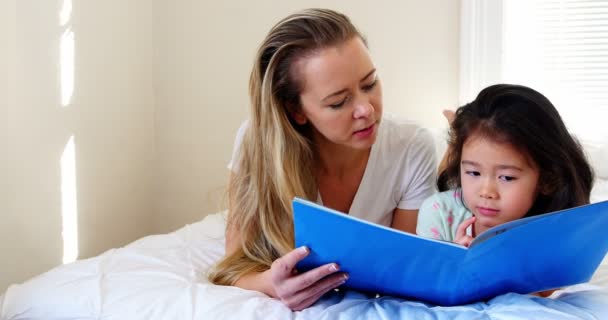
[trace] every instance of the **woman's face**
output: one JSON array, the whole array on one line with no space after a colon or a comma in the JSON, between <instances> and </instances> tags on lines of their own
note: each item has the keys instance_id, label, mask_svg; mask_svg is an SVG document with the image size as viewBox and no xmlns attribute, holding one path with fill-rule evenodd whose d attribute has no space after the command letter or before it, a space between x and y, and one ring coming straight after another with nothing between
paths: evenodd
<instances>
[{"instance_id":1,"label":"woman's face","mask_svg":"<svg viewBox=\"0 0 608 320\"><path fill-rule=\"evenodd\" d=\"M366 47L360 37L355 37L339 45L322 49L300 59L296 61L294 73L299 79L303 89L300 96L301 109L292 116L300 125L310 121L314 129L313 139L319 144L328 143L358 149L369 149L375 141L382 112L382 94L380 82L377 76L377 72Z\"/></svg>"}]
</instances>

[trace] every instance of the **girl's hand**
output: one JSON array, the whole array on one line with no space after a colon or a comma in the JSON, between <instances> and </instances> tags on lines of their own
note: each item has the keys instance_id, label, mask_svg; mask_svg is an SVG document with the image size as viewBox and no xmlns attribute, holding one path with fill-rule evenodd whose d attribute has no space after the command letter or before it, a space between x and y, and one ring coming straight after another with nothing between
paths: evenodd
<instances>
[{"instance_id":1,"label":"girl's hand","mask_svg":"<svg viewBox=\"0 0 608 320\"><path fill-rule=\"evenodd\" d=\"M474 216L470 218L469 218L460 224L457 229L456 236L454 242L458 244L462 245L466 247L469 247L474 238L473 237L466 234L466 229L471 225L474 223L476 218Z\"/></svg>"},{"instance_id":2,"label":"girl's hand","mask_svg":"<svg viewBox=\"0 0 608 320\"><path fill-rule=\"evenodd\" d=\"M278 299L291 309L295 311L304 309L314 303L323 295L327 292L343 284L348 277L345 273L337 273L339 266L334 263L327 264L298 275L295 265L309 254L309 249L305 247L300 247L290 252L274 261L270 269L265 272L270 273L271 285L271 295Z\"/></svg>"}]
</instances>

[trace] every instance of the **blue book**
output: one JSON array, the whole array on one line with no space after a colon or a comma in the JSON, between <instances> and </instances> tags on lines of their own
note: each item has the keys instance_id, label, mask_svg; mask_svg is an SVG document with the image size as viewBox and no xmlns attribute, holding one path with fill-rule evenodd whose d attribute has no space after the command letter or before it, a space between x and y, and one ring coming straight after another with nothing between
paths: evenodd
<instances>
[{"instance_id":1,"label":"blue book","mask_svg":"<svg viewBox=\"0 0 608 320\"><path fill-rule=\"evenodd\" d=\"M608 251L608 201L516 220L490 229L478 236L468 248L453 243L426 238L371 223L296 197L293 202L296 247L307 245L312 252L297 265L298 270L305 271L324 264L334 262L339 264L341 270L350 274L344 287L367 292L409 298L446 306L457 305L486 300L505 293L512 292L524 294L558 288L589 281Z\"/></svg>"}]
</instances>

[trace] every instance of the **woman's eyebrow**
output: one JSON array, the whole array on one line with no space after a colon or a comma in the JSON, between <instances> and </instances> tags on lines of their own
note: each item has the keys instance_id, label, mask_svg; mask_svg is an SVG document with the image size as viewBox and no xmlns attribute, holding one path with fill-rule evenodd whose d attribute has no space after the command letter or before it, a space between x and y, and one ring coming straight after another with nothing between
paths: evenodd
<instances>
[{"instance_id":1,"label":"woman's eyebrow","mask_svg":"<svg viewBox=\"0 0 608 320\"><path fill-rule=\"evenodd\" d=\"M365 81L365 80L376 72L376 69L374 68L360 80L361 82Z\"/></svg>"},{"instance_id":2,"label":"woman's eyebrow","mask_svg":"<svg viewBox=\"0 0 608 320\"><path fill-rule=\"evenodd\" d=\"M324 101L332 97L342 94L348 90L346 89L342 89L340 90L330 94L321 100L322 101ZM359 81L362 82L364 81L376 72L376 69L374 68Z\"/></svg>"},{"instance_id":3,"label":"woman's eyebrow","mask_svg":"<svg viewBox=\"0 0 608 320\"><path fill-rule=\"evenodd\" d=\"M327 96L321 100L322 102L332 97L345 93L347 90L348 89L343 89L338 91L337 91Z\"/></svg>"}]
</instances>

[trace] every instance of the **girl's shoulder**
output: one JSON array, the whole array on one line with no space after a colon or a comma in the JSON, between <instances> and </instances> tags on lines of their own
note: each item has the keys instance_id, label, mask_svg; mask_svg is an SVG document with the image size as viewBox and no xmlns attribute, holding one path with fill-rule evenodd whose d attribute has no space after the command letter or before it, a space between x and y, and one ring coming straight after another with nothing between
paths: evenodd
<instances>
[{"instance_id":1,"label":"girl's shoulder","mask_svg":"<svg viewBox=\"0 0 608 320\"><path fill-rule=\"evenodd\" d=\"M425 200L421 206L421 209L431 210L435 211L444 212L463 211L460 209L467 210L462 201L462 194L460 189L455 189L442 192L438 192L429 197Z\"/></svg>"}]
</instances>

